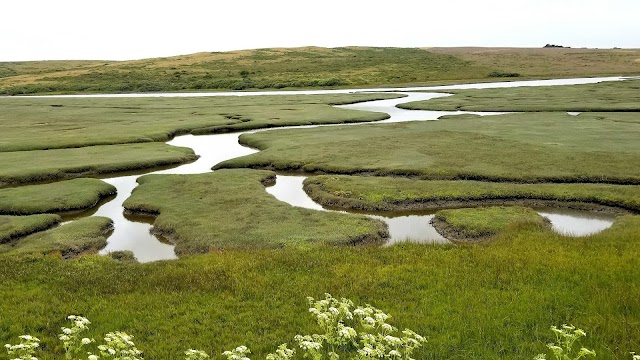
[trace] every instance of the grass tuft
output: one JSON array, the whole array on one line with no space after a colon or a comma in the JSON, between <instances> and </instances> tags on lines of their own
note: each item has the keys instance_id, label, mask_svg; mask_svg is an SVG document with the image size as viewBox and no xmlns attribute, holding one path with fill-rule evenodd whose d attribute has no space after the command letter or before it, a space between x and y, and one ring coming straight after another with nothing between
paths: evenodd
<instances>
[{"instance_id":1,"label":"grass tuft","mask_svg":"<svg viewBox=\"0 0 640 360\"><path fill-rule=\"evenodd\" d=\"M197 157L191 149L172 146L160 143L106 145L69 149L42 150L11 152L1 153L0 162L0 185L63 179L80 177L99 174L151 168L194 161Z\"/></svg>"},{"instance_id":2,"label":"grass tuft","mask_svg":"<svg viewBox=\"0 0 640 360\"><path fill-rule=\"evenodd\" d=\"M0 215L0 244L6 243L21 237L23 237L33 233L47 229L58 224L61 220L60 216L51 214L39 214L41 215L19 216Z\"/></svg>"},{"instance_id":3,"label":"grass tuft","mask_svg":"<svg viewBox=\"0 0 640 360\"><path fill-rule=\"evenodd\" d=\"M317 202L326 206L378 211L391 211L433 209L445 207L453 207L483 205L498 203L517 203L531 205L550 205L599 209L604 210L608 207L622 209L634 212L640 212L640 186L604 184L529 184L473 181L431 181L399 178L331 175L321 175L305 179L304 190ZM606 209L612 212L616 209Z\"/></svg>"},{"instance_id":4,"label":"grass tuft","mask_svg":"<svg viewBox=\"0 0 640 360\"><path fill-rule=\"evenodd\" d=\"M0 213L12 215L27 215L41 213L54 213L84 210L93 207L102 199L116 194L116 187L97 179L82 178L45 184L24 186L12 188L0 189Z\"/></svg>"},{"instance_id":5,"label":"grass tuft","mask_svg":"<svg viewBox=\"0 0 640 360\"><path fill-rule=\"evenodd\" d=\"M8 253L13 256L19 256L27 254L31 256L50 255L55 255L67 259L73 258L85 254L95 253L107 244L106 238L114 226L110 219L103 217L87 217L49 230L31 235L21 239L14 244Z\"/></svg>"}]
</instances>

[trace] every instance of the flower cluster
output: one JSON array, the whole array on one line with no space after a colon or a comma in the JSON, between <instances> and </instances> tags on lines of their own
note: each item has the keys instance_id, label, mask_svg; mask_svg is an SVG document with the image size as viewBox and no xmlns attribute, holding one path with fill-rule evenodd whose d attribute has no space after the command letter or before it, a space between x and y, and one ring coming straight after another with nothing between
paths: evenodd
<instances>
[{"instance_id":1,"label":"flower cluster","mask_svg":"<svg viewBox=\"0 0 640 360\"><path fill-rule=\"evenodd\" d=\"M7 344L5 346L8 354L13 356L12 360L38 360L34 355L36 350L40 347L39 339L30 335L21 335L19 338L21 339L20 343L15 345Z\"/></svg>"},{"instance_id":2,"label":"flower cluster","mask_svg":"<svg viewBox=\"0 0 640 360\"><path fill-rule=\"evenodd\" d=\"M292 359L295 353L295 350L287 348L287 344L283 344L278 347L278 348L275 353L269 354L266 356L266 360L288 360Z\"/></svg>"},{"instance_id":3,"label":"flower cluster","mask_svg":"<svg viewBox=\"0 0 640 360\"><path fill-rule=\"evenodd\" d=\"M581 329L577 329L572 325L563 324L560 328L552 325L551 330L555 333L557 343L549 343L547 346L554 355L557 360L577 360L587 356L591 356L595 357L596 355L595 351L582 347L575 355L574 353L573 346L576 340L582 337L586 337L586 333ZM539 354L533 359L538 360L546 360L545 354Z\"/></svg>"},{"instance_id":4,"label":"flower cluster","mask_svg":"<svg viewBox=\"0 0 640 360\"><path fill-rule=\"evenodd\" d=\"M115 331L117 332L109 333L104 338L106 344L98 346L101 356L107 359L132 360L138 360L142 359L142 352L138 350L132 340L133 336L127 334L123 332Z\"/></svg>"},{"instance_id":5,"label":"flower cluster","mask_svg":"<svg viewBox=\"0 0 640 360\"><path fill-rule=\"evenodd\" d=\"M226 357L227 359L228 360L251 360L246 355L250 354L250 350L245 346L240 346L230 351L224 351L222 355Z\"/></svg>"},{"instance_id":6,"label":"flower cluster","mask_svg":"<svg viewBox=\"0 0 640 360\"><path fill-rule=\"evenodd\" d=\"M87 318L75 315L70 315L66 318L71 322L71 327L61 327L62 333L57 336L63 342L63 346L65 350L67 359L72 359L74 355L78 353L82 350L83 346L88 345L94 342L94 339L80 336L80 334L88 330L91 323Z\"/></svg>"},{"instance_id":7,"label":"flower cluster","mask_svg":"<svg viewBox=\"0 0 640 360\"><path fill-rule=\"evenodd\" d=\"M297 349L288 349L285 344L281 345L276 353L268 355L267 360L283 360L292 359L297 351L302 357L315 360L324 359L336 360L341 358L360 359L410 359L414 350L426 342L425 338L408 329L397 335L398 329L387 323L391 316L370 305L355 307L351 300L343 298L339 300L326 293L324 299L316 300L310 297L308 299L310 306L309 311L321 329L322 334L302 335L295 335L294 340L297 345Z\"/></svg>"},{"instance_id":8,"label":"flower cluster","mask_svg":"<svg viewBox=\"0 0 640 360\"><path fill-rule=\"evenodd\" d=\"M209 355L205 352L200 350L192 349L188 349L190 350L185 351L185 360L201 360L208 359Z\"/></svg>"}]
</instances>

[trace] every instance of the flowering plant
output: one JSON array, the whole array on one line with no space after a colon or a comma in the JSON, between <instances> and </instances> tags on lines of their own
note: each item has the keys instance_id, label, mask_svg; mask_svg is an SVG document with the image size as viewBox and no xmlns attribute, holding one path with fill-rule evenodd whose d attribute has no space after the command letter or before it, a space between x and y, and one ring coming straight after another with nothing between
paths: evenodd
<instances>
[{"instance_id":1,"label":"flowering plant","mask_svg":"<svg viewBox=\"0 0 640 360\"><path fill-rule=\"evenodd\" d=\"M552 352L557 360L577 360L587 356L591 356L595 357L596 355L595 351L582 347L578 352L574 354L573 346L576 340L582 337L586 337L586 333L581 329L577 329L572 325L563 324L560 328L552 325L551 329L555 334L557 343L550 343L546 345ZM546 360L545 354L539 354L533 359L538 360Z\"/></svg>"},{"instance_id":2,"label":"flowering plant","mask_svg":"<svg viewBox=\"0 0 640 360\"><path fill-rule=\"evenodd\" d=\"M398 330L387 322L391 316L368 304L356 307L351 300L344 298L338 300L327 293L323 299L317 301L313 298L308 298L310 306L309 311L322 331L322 334L297 335L293 338L298 347L290 350L286 344L281 345L276 352L268 355L266 360L284 360L293 359L296 353L304 358L316 360L325 359L336 360L341 358L346 359L412 359L411 354L419 347L426 342L425 338L411 330L407 329L398 334Z\"/></svg>"},{"instance_id":3,"label":"flowering plant","mask_svg":"<svg viewBox=\"0 0 640 360\"><path fill-rule=\"evenodd\" d=\"M20 343L15 345L7 344L5 345L8 355L16 356L10 360L38 360L34 355L37 348L39 348L39 339L30 335L20 335Z\"/></svg>"}]
</instances>

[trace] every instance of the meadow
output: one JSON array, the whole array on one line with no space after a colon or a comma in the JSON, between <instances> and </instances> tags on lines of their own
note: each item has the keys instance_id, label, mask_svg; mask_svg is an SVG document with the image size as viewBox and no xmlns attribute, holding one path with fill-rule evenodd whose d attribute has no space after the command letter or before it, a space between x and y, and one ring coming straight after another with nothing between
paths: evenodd
<instances>
[{"instance_id":1,"label":"meadow","mask_svg":"<svg viewBox=\"0 0 640 360\"><path fill-rule=\"evenodd\" d=\"M392 94L166 99L74 99L2 98L0 120L0 309L0 342L15 343L18 335L29 334L42 338L42 359L60 359L64 351L56 336L69 313L86 316L93 322L90 336L99 338L108 331L121 330L131 334L147 359L179 359L186 348L198 348L215 355L239 345L248 345L259 359L296 335L315 331L305 296L321 298L326 292L380 308L393 316L393 325L425 335L429 342L414 355L418 359L528 359L546 350L550 326L573 323L590 334L580 345L597 351L598 359L628 359L630 351L640 351L640 179L640 131L636 105L637 80L619 83L550 88L466 91L417 106L470 107L485 109L494 104L504 111L527 111L487 117L465 115L424 122L275 130L243 135L240 142L263 151L219 164L215 172L195 175L146 175L124 204L126 211L154 216L154 230L174 242L179 259L140 264L124 252L105 257L94 254L105 245L113 224L107 217L90 217L59 224L69 211L91 208L114 193L112 185L87 177L189 162L197 158L193 151L161 143L181 133L205 134L283 126L384 120L388 115L334 108L329 105L396 97ZM333 76L354 79L341 85L489 78L491 71L525 73L527 53L512 49L514 55L476 56L472 48L449 55L437 49L348 49L259 50L239 53L207 54L124 63L51 63L51 74L43 64L6 65L0 87L32 91L129 91L191 89L190 78L222 69L242 81L284 81L299 76L301 87L309 77L329 81ZM617 213L613 226L595 235L574 238L555 233L542 218L526 207L483 207L440 211L436 216L450 231L483 241L429 246L407 243L381 247L387 230L382 222L363 216L290 207L264 191L274 181L274 170L292 170L309 176L304 188L317 202L337 208L394 211L434 208L444 205L529 204L541 201ZM634 73L636 52L608 50L551 49L529 59L534 76ZM146 86L169 74L180 73L173 85ZM594 66L545 68L542 60ZM294 63L299 69L282 79L273 76ZM577 109L584 112L577 117L565 113ZM124 79L135 86L123 88ZM92 83L94 88L73 86Z\"/></svg>"},{"instance_id":2,"label":"meadow","mask_svg":"<svg viewBox=\"0 0 640 360\"><path fill-rule=\"evenodd\" d=\"M326 292L362 303L369 303L391 314L393 325L410 328L428 337L428 343L416 353L416 359L528 359L545 350L545 343L553 339L548 329L551 324L574 323L590 334L580 345L597 350L599 359L629 359L628 352L639 349L640 290L636 285L640 272L637 235L640 230L638 217L628 216L620 219L610 230L585 238L567 238L535 224L522 224L508 229L486 244L442 247L405 244L388 247L325 247L305 249L227 250L170 261L141 264L128 262L120 263L107 257L86 256L67 262L55 257L4 257L0 263L0 312L0 342L15 342L16 336L28 333L42 338L45 352L43 359L58 359L63 351L56 337L68 314L82 314L93 321L91 337L118 329L133 335L139 348L144 350L146 359L177 359L186 348L199 348L215 355L244 343L253 350L252 358L260 358L297 334L315 331L315 325L308 314L306 296L320 297Z\"/></svg>"},{"instance_id":3,"label":"meadow","mask_svg":"<svg viewBox=\"0 0 640 360\"><path fill-rule=\"evenodd\" d=\"M10 95L48 93L77 93L106 92L110 93L180 91L347 87L414 85L507 79L619 75L640 73L640 49L517 49L495 48L402 48L351 47L333 48L304 47L288 49L275 48L213 53L199 53L172 57L116 62L46 62L0 63L0 94Z\"/></svg>"}]
</instances>

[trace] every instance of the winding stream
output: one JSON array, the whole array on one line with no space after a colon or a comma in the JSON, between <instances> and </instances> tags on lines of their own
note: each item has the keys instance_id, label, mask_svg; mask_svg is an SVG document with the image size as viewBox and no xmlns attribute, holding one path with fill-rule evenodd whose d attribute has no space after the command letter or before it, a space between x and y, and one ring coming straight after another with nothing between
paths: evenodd
<instances>
[{"instance_id":1,"label":"winding stream","mask_svg":"<svg viewBox=\"0 0 640 360\"><path fill-rule=\"evenodd\" d=\"M529 86L570 85L623 80L622 77L608 78L569 79L471 84L445 86L392 89L387 88L348 90L276 91L252 92L185 93L69 95L43 96L39 97L74 97L81 98L104 97L181 97L224 96L329 94L390 91L407 95L399 99L383 100L337 106L343 108L389 113L390 118L376 123L435 120L444 115L475 114L483 116L499 114L486 112L455 112L407 110L394 107L400 103L430 99L449 95L440 93L406 92L411 91ZM109 217L114 221L114 231L108 239L108 245L102 250L102 254L119 250L131 250L140 262L163 260L176 258L173 245L150 234L152 218L124 215L122 205L137 185L136 180L140 175L128 175L102 179L117 188L117 196L97 209L89 212L85 216L95 215ZM193 174L209 172L213 166L223 161L258 152L237 143L241 134L275 129L262 129L243 132L195 136L187 135L176 137L166 144L191 148L200 157L194 162L173 168L150 172L154 174ZM370 214L366 215L386 221L391 237L388 244L400 241L413 241L427 243L449 243L430 224L433 213L424 212L416 214ZM615 216L557 209L543 209L538 212L550 219L555 230L573 236L581 236L595 233L612 225ZM329 211L311 200L302 189L303 176L290 176L278 175L275 185L265 189L275 197L292 205L318 210ZM347 126L346 124L299 126L305 128L324 126ZM349 127L368 123L351 123Z\"/></svg>"}]
</instances>

